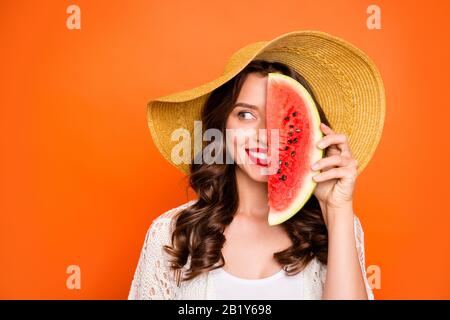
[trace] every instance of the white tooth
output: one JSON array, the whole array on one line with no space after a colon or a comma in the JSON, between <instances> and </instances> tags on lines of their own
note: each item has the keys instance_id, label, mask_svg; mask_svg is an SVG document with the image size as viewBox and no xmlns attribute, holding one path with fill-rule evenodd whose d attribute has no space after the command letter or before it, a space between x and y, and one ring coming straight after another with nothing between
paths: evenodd
<instances>
[{"instance_id":1,"label":"white tooth","mask_svg":"<svg viewBox=\"0 0 450 320\"><path fill-rule=\"evenodd\" d=\"M252 151L248 152L250 153L250 155L256 158L258 158L258 153Z\"/></svg>"},{"instance_id":2,"label":"white tooth","mask_svg":"<svg viewBox=\"0 0 450 320\"><path fill-rule=\"evenodd\" d=\"M267 159L267 154L265 153L259 153L260 159L265 160Z\"/></svg>"},{"instance_id":3,"label":"white tooth","mask_svg":"<svg viewBox=\"0 0 450 320\"><path fill-rule=\"evenodd\" d=\"M261 153L250 151L248 152L254 157L262 160L266 160L267 158L267 154L265 153Z\"/></svg>"}]
</instances>

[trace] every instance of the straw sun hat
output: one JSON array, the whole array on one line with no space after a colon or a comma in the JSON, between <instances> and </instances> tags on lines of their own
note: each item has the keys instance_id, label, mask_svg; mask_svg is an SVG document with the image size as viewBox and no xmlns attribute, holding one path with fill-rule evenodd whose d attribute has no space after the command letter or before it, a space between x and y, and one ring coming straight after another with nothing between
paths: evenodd
<instances>
[{"instance_id":1,"label":"straw sun hat","mask_svg":"<svg viewBox=\"0 0 450 320\"><path fill-rule=\"evenodd\" d=\"M210 93L215 89L234 77L248 64L255 59L260 59L285 63L304 76L311 86L321 107L334 131L346 134L352 152L359 165L358 174L364 169L375 151L381 137L385 115L385 96L383 83L380 74L373 61L361 50L344 40L321 31L294 31L282 35L272 40L255 42L247 45L240 49L231 56L221 75L215 79L200 86L154 99L147 104L147 121L154 143L165 159L185 173L189 173L189 164L176 164L171 159L172 148L180 142L171 140L171 133L178 128L185 128L191 133L190 137L194 137L194 120L201 120L201 109Z\"/></svg>"}]
</instances>

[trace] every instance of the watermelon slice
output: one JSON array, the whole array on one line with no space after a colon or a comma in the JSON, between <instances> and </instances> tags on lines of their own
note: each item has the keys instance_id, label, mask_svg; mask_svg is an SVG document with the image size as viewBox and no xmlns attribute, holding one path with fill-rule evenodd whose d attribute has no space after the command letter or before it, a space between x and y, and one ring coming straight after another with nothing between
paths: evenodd
<instances>
[{"instance_id":1,"label":"watermelon slice","mask_svg":"<svg viewBox=\"0 0 450 320\"><path fill-rule=\"evenodd\" d=\"M321 120L315 103L308 91L296 80L288 76L277 73L268 73L266 112L266 125L268 141L268 153L269 165L272 169L268 179L268 200L270 209L268 217L269 226L280 224L298 213L312 195L317 184L312 178L318 172L311 169L311 165L323 157L324 151L317 147L317 143L323 136L320 126ZM271 143L272 129L278 129L278 143Z\"/></svg>"}]
</instances>

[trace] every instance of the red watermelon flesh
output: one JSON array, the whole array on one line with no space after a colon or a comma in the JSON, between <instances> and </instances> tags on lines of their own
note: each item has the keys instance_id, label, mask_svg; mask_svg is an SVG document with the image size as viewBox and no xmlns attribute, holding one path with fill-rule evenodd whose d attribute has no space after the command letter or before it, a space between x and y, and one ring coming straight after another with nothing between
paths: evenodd
<instances>
[{"instance_id":1,"label":"red watermelon flesh","mask_svg":"<svg viewBox=\"0 0 450 320\"><path fill-rule=\"evenodd\" d=\"M323 136L320 127L320 116L313 99L306 89L296 80L288 76L277 73L269 73L267 87L266 114L266 126L268 138L268 157L270 166L276 166L274 173L269 176L268 183L268 200L270 208L268 219L269 225L277 225L287 220L296 214L304 205L312 195L317 183L311 178L318 172L311 169L311 165L323 157L323 150L317 147L317 143ZM279 139L278 145L271 141L271 129L278 129ZM278 147L278 158L275 151L274 147Z\"/></svg>"}]
</instances>

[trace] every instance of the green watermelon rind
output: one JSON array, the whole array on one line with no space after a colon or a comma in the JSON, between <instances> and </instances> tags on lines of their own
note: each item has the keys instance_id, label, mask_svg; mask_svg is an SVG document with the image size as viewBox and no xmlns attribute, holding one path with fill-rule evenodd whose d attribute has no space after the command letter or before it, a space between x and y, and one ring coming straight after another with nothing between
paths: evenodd
<instances>
[{"instance_id":1,"label":"green watermelon rind","mask_svg":"<svg viewBox=\"0 0 450 320\"><path fill-rule=\"evenodd\" d=\"M281 224L295 215L305 204L312 196L317 184L312 178L317 172L310 169L310 173L304 178L311 180L301 185L305 187L292 202L291 206L282 211L275 211L271 207L268 217L268 222L270 226ZM315 138L313 142L314 146L324 136L320 128L321 119L315 103L308 91L301 84L291 77L278 73L269 73L269 79L282 81L286 81L302 96L305 101L307 101L308 107L312 114L312 125ZM322 158L324 154L324 150L317 147L311 158L312 163L310 165Z\"/></svg>"}]
</instances>

